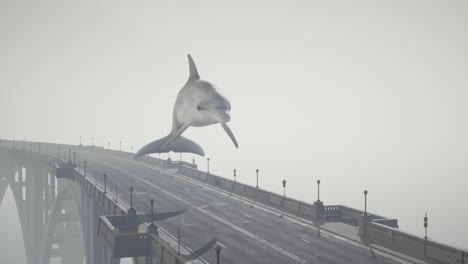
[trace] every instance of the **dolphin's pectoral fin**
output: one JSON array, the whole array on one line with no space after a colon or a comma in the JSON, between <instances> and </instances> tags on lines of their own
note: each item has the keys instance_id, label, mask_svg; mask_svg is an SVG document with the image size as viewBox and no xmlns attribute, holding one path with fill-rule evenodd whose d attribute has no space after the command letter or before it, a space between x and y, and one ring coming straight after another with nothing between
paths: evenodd
<instances>
[{"instance_id":1,"label":"dolphin's pectoral fin","mask_svg":"<svg viewBox=\"0 0 468 264\"><path fill-rule=\"evenodd\" d=\"M169 145L179 136L192 124L190 123L187 124L185 124L178 128L179 129L175 132L177 133L172 134L168 141L161 147L164 148Z\"/></svg>"},{"instance_id":2,"label":"dolphin's pectoral fin","mask_svg":"<svg viewBox=\"0 0 468 264\"><path fill-rule=\"evenodd\" d=\"M226 132L229 136L234 144L237 149L238 147L238 145L237 140L236 140L234 135L230 129L225 122L221 122L221 125Z\"/></svg>"}]
</instances>

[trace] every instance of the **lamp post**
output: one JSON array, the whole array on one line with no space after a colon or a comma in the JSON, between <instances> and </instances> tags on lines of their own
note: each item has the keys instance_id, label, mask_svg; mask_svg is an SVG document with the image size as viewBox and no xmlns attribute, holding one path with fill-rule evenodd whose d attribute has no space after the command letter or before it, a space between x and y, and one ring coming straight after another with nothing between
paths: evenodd
<instances>
[{"instance_id":1,"label":"lamp post","mask_svg":"<svg viewBox=\"0 0 468 264\"><path fill-rule=\"evenodd\" d=\"M237 174L236 173L236 169L234 169L233 174L234 178L234 182L236 182L236 178Z\"/></svg>"},{"instance_id":2,"label":"lamp post","mask_svg":"<svg viewBox=\"0 0 468 264\"><path fill-rule=\"evenodd\" d=\"M367 216L367 197L368 191L366 190L364 190L365 202L364 215Z\"/></svg>"},{"instance_id":3,"label":"lamp post","mask_svg":"<svg viewBox=\"0 0 468 264\"><path fill-rule=\"evenodd\" d=\"M428 220L427 213L425 213L424 221L425 235L424 240L425 238L424 243L424 256L426 256L427 248L427 241L428 239L427 234Z\"/></svg>"},{"instance_id":4,"label":"lamp post","mask_svg":"<svg viewBox=\"0 0 468 264\"><path fill-rule=\"evenodd\" d=\"M217 264L221 263L220 262L220 255L222 248L219 244L215 247L215 249L217 256Z\"/></svg>"},{"instance_id":5,"label":"lamp post","mask_svg":"<svg viewBox=\"0 0 468 264\"><path fill-rule=\"evenodd\" d=\"M286 185L286 181L284 178L282 182L283 188L283 197L285 197L285 191Z\"/></svg>"},{"instance_id":6,"label":"lamp post","mask_svg":"<svg viewBox=\"0 0 468 264\"><path fill-rule=\"evenodd\" d=\"M106 181L107 175L108 174L104 173L104 193L106 193Z\"/></svg>"},{"instance_id":7,"label":"lamp post","mask_svg":"<svg viewBox=\"0 0 468 264\"><path fill-rule=\"evenodd\" d=\"M318 192L318 200L316 201L320 202L320 180L317 180Z\"/></svg>"},{"instance_id":8,"label":"lamp post","mask_svg":"<svg viewBox=\"0 0 468 264\"><path fill-rule=\"evenodd\" d=\"M425 213L424 221L425 235L425 236L426 241L428 237L427 236L428 220L427 213Z\"/></svg>"},{"instance_id":9,"label":"lamp post","mask_svg":"<svg viewBox=\"0 0 468 264\"><path fill-rule=\"evenodd\" d=\"M367 230L367 197L368 191L366 190L364 190L365 201L364 220L363 226L364 228L363 232L364 236L366 236Z\"/></svg>"},{"instance_id":10,"label":"lamp post","mask_svg":"<svg viewBox=\"0 0 468 264\"><path fill-rule=\"evenodd\" d=\"M178 245L177 251L177 255L180 255L180 227L178 227L177 236L177 240L178 244L177 247Z\"/></svg>"},{"instance_id":11,"label":"lamp post","mask_svg":"<svg viewBox=\"0 0 468 264\"><path fill-rule=\"evenodd\" d=\"M207 158L207 173L208 175L210 173L209 168L209 163L210 165L209 161L210 163L210 158Z\"/></svg>"},{"instance_id":12,"label":"lamp post","mask_svg":"<svg viewBox=\"0 0 468 264\"><path fill-rule=\"evenodd\" d=\"M153 218L154 220L153 214L154 216L154 202L155 202L153 198L151 201L150 199L151 209L151 226L152 226L154 225L153 220L154 222Z\"/></svg>"},{"instance_id":13,"label":"lamp post","mask_svg":"<svg viewBox=\"0 0 468 264\"><path fill-rule=\"evenodd\" d=\"M258 181L258 177L259 169L256 169L256 187L258 190L259 186Z\"/></svg>"},{"instance_id":14,"label":"lamp post","mask_svg":"<svg viewBox=\"0 0 468 264\"><path fill-rule=\"evenodd\" d=\"M132 209L133 207L133 187L130 187L130 203Z\"/></svg>"},{"instance_id":15,"label":"lamp post","mask_svg":"<svg viewBox=\"0 0 468 264\"><path fill-rule=\"evenodd\" d=\"M194 157L192 161L192 165L191 174L193 175L194 174L195 166L195 161Z\"/></svg>"}]
</instances>

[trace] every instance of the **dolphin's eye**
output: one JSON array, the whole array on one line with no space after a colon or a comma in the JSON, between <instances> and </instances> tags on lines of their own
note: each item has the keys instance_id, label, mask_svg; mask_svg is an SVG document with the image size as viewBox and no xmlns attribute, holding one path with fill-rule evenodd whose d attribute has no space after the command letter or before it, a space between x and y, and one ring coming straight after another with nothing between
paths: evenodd
<instances>
[{"instance_id":1,"label":"dolphin's eye","mask_svg":"<svg viewBox=\"0 0 468 264\"><path fill-rule=\"evenodd\" d=\"M199 111L203 111L207 110L206 105L200 103L200 104L197 105L197 110Z\"/></svg>"}]
</instances>

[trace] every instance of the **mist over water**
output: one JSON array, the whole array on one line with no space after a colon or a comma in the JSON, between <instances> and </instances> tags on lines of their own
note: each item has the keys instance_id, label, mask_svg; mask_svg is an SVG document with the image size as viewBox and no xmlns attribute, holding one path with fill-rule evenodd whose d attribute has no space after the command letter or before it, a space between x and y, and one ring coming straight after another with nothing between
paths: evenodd
<instances>
[{"instance_id":1,"label":"mist over water","mask_svg":"<svg viewBox=\"0 0 468 264\"><path fill-rule=\"evenodd\" d=\"M193 56L201 77L219 86L232 104L230 126L239 143L239 149L234 148L231 141L219 125L188 129L183 135L202 146L210 160L210 172L231 178L236 167L239 182L256 185L255 169L259 169L259 186L282 194L281 180L287 179L286 196L310 202L317 199L316 180L321 179L320 198L327 204L341 204L363 209L363 190L368 189L368 208L370 212L398 219L402 230L424 236L423 216L429 214L429 238L468 249L468 74L468 4L464 1L416 1L408 3L364 1L338 4L315 1L238 2L224 3L217 1L164 3L142 2L137 5L124 1L100 2L95 1L24 3L9 0L0 2L0 138L78 144L80 135L84 145L90 145L93 136L96 145L118 149L120 140L124 151L136 151L145 144L167 135L171 128L173 102L188 77L187 52ZM206 158L182 153L183 160L190 161L194 158L202 170L207 170ZM179 154L171 153L171 158L178 160Z\"/></svg>"}]
</instances>

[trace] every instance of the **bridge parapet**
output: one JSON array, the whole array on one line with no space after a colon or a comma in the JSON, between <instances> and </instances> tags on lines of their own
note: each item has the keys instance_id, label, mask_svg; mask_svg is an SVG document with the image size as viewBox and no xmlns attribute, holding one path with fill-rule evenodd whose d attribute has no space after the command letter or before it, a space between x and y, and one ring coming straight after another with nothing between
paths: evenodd
<instances>
[{"instance_id":1,"label":"bridge parapet","mask_svg":"<svg viewBox=\"0 0 468 264\"><path fill-rule=\"evenodd\" d=\"M468 262L468 252L462 249L430 241L427 241L423 238L417 237L398 230L398 219L389 218L374 214L368 213L367 218L366 235L363 234L364 228L363 221L365 212L342 205L325 205L321 202L315 202L312 204L286 197L241 183L232 181L210 173L208 178L206 173L189 167L181 166L178 172L181 175L212 185L216 187L256 201L271 207L309 219L314 221L320 217L321 221L316 223L322 223L327 220L335 221L337 220L346 222L359 227L360 233L363 241L372 244L377 244L395 251L426 261L436 261L456 264Z\"/></svg>"},{"instance_id":2,"label":"bridge parapet","mask_svg":"<svg viewBox=\"0 0 468 264\"><path fill-rule=\"evenodd\" d=\"M427 261L436 261L444 263L467 263L468 259L468 252L465 250L429 240L403 232L395 228L398 224L397 219L392 219L373 214L367 215L367 228L366 235L361 239L370 244L378 244L396 251ZM309 219L316 217L316 205L291 199L289 208L285 207L286 202L281 203L282 196L258 188L255 194L251 191L256 189L243 183L236 182L211 174L183 165L179 167L179 174L214 186L223 190L261 202L268 206ZM329 208L326 214L333 215L339 215L341 219L358 226L360 231L363 229L360 223L364 222L363 211L341 205L328 205L323 208ZM148 157L141 160L161 167L165 167L166 161L159 159ZM102 150L100 150L111 155L125 157L134 157L129 153L120 153L117 151ZM49 163L57 163L59 159L48 156ZM295 205L295 201L297 201L297 208L291 205ZM11 141L7 144L11 147ZM14 148L19 152L20 148Z\"/></svg>"},{"instance_id":3,"label":"bridge parapet","mask_svg":"<svg viewBox=\"0 0 468 264\"><path fill-rule=\"evenodd\" d=\"M138 230L148 223L148 215L143 214L131 207L121 198L117 204L117 200L113 198L116 194L109 190L104 193L104 189L95 182L91 182L91 178L83 175L80 170L68 161L42 153L36 152L32 152L26 149L11 148L15 155L25 155L52 165L57 173L57 178L66 178L74 181L81 186L85 193L97 201L109 216L103 216L99 217L99 233L112 250L113 258L130 257L137 257L141 260L142 256L145 263L152 263L153 258L158 260L158 263L166 264L185 263L205 263L198 258L216 243L216 238L202 246L199 250L193 251L188 248L184 245L178 245L182 252L179 254L176 249L179 242L165 230L159 227L157 229L147 228L142 232ZM155 220L159 220L166 219L184 212L186 210L180 210L171 212L155 214ZM128 215L132 208L136 213L135 222L130 224Z\"/></svg>"}]
</instances>

